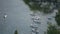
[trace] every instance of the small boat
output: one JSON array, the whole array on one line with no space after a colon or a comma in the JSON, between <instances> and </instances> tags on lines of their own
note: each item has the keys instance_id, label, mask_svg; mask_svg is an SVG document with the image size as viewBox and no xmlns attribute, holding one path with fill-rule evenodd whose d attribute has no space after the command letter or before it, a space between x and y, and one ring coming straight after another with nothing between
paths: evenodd
<instances>
[{"instance_id":1,"label":"small boat","mask_svg":"<svg viewBox=\"0 0 60 34\"><path fill-rule=\"evenodd\" d=\"M35 29L32 29L32 32L35 32Z\"/></svg>"},{"instance_id":2,"label":"small boat","mask_svg":"<svg viewBox=\"0 0 60 34\"><path fill-rule=\"evenodd\" d=\"M8 15L4 15L4 20L7 16Z\"/></svg>"},{"instance_id":3,"label":"small boat","mask_svg":"<svg viewBox=\"0 0 60 34\"><path fill-rule=\"evenodd\" d=\"M36 25L31 24L30 27L33 28L38 28L38 26Z\"/></svg>"},{"instance_id":4,"label":"small boat","mask_svg":"<svg viewBox=\"0 0 60 34\"><path fill-rule=\"evenodd\" d=\"M32 16L37 16L34 14L29 14Z\"/></svg>"},{"instance_id":5,"label":"small boat","mask_svg":"<svg viewBox=\"0 0 60 34\"><path fill-rule=\"evenodd\" d=\"M33 22L38 23L36 24L41 24L40 20L33 20Z\"/></svg>"},{"instance_id":6,"label":"small boat","mask_svg":"<svg viewBox=\"0 0 60 34\"><path fill-rule=\"evenodd\" d=\"M48 20L52 20L52 18L50 17L48 17Z\"/></svg>"},{"instance_id":7,"label":"small boat","mask_svg":"<svg viewBox=\"0 0 60 34\"><path fill-rule=\"evenodd\" d=\"M39 32L39 30L32 29L32 32L36 34L40 33Z\"/></svg>"},{"instance_id":8,"label":"small boat","mask_svg":"<svg viewBox=\"0 0 60 34\"><path fill-rule=\"evenodd\" d=\"M39 16L35 16L35 19L38 20L41 18Z\"/></svg>"},{"instance_id":9,"label":"small boat","mask_svg":"<svg viewBox=\"0 0 60 34\"><path fill-rule=\"evenodd\" d=\"M34 16L33 15L32 20L39 20L41 18L38 16Z\"/></svg>"}]
</instances>

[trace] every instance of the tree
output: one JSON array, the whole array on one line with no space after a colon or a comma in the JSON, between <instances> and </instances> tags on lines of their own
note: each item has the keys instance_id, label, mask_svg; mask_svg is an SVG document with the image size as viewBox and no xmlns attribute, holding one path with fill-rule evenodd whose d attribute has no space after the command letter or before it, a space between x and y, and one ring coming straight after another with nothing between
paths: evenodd
<instances>
[{"instance_id":1,"label":"tree","mask_svg":"<svg viewBox=\"0 0 60 34\"><path fill-rule=\"evenodd\" d=\"M54 8L50 9L50 6L52 6L51 3L52 1L54 6L56 1L57 0L23 0L30 8L31 10L35 11L36 10L41 11L45 13L50 13L54 11L50 11ZM45 3L45 4L44 5L44 3Z\"/></svg>"},{"instance_id":2,"label":"tree","mask_svg":"<svg viewBox=\"0 0 60 34\"><path fill-rule=\"evenodd\" d=\"M60 5L58 7L58 2L57 1L59 0L44 0L46 1L42 0L24 0L24 1L30 8L30 9L35 11L36 10L41 11L45 13L50 13L54 11L51 11L55 8L53 7L51 3L53 3L53 5L56 5L54 6L58 8ZM47 34L60 34L60 31L58 30L57 30L56 26L49 25L51 26L48 27ZM55 18L55 19L58 25L60 25L60 9ZM51 10L50 7L51 5L53 8ZM44 3L45 3L45 4L44 5Z\"/></svg>"},{"instance_id":3,"label":"tree","mask_svg":"<svg viewBox=\"0 0 60 34\"><path fill-rule=\"evenodd\" d=\"M58 11L58 14L56 15L55 19L58 25L60 25L60 9L57 8L60 8L59 6L60 6L60 3L58 2L59 0L24 0L24 1L30 7L31 10L35 11L37 10L41 12L41 11L46 14L48 13L52 13L55 8L58 9L59 11ZM55 7L53 7L54 5ZM51 8L52 6L53 8ZM51 3L53 3L51 4ZM53 4L53 5L52 5Z\"/></svg>"},{"instance_id":4,"label":"tree","mask_svg":"<svg viewBox=\"0 0 60 34\"><path fill-rule=\"evenodd\" d=\"M14 34L18 34L18 32L19 31L15 30Z\"/></svg>"},{"instance_id":5,"label":"tree","mask_svg":"<svg viewBox=\"0 0 60 34\"><path fill-rule=\"evenodd\" d=\"M47 34L60 34L60 32L55 25L49 25L48 27Z\"/></svg>"},{"instance_id":6,"label":"tree","mask_svg":"<svg viewBox=\"0 0 60 34\"><path fill-rule=\"evenodd\" d=\"M59 9L57 14L56 15L55 19L58 25L60 26L60 9Z\"/></svg>"}]
</instances>

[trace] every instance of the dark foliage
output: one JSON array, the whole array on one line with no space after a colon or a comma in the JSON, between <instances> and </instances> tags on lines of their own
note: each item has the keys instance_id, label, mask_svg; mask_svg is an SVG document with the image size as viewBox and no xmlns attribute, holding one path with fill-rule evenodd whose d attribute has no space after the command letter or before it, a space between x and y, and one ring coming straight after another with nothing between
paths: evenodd
<instances>
[{"instance_id":1,"label":"dark foliage","mask_svg":"<svg viewBox=\"0 0 60 34\"><path fill-rule=\"evenodd\" d=\"M50 3L50 0L23 0L30 8L31 10L36 11L34 10L42 11L44 13L49 13L54 12L50 10L51 3L50 5L49 1ZM41 7L42 3L40 2L48 2L49 4L45 6L43 7ZM32 3L32 5L29 4ZM52 1L51 0L51 2L52 2Z\"/></svg>"},{"instance_id":2,"label":"dark foliage","mask_svg":"<svg viewBox=\"0 0 60 34\"><path fill-rule=\"evenodd\" d=\"M60 31L55 27L57 26L49 25L47 32L47 34L60 34Z\"/></svg>"},{"instance_id":3,"label":"dark foliage","mask_svg":"<svg viewBox=\"0 0 60 34\"><path fill-rule=\"evenodd\" d=\"M17 29L14 33L14 34L18 34L18 33Z\"/></svg>"},{"instance_id":4,"label":"dark foliage","mask_svg":"<svg viewBox=\"0 0 60 34\"><path fill-rule=\"evenodd\" d=\"M58 25L60 26L60 9L56 15L55 19Z\"/></svg>"}]
</instances>

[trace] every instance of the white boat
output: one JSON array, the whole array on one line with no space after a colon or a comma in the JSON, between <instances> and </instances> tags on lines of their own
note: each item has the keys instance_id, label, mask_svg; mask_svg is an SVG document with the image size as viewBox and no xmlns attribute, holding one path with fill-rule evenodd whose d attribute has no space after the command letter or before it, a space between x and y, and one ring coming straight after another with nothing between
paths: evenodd
<instances>
[{"instance_id":1,"label":"white boat","mask_svg":"<svg viewBox=\"0 0 60 34\"><path fill-rule=\"evenodd\" d=\"M32 29L32 32L35 32L35 29Z\"/></svg>"},{"instance_id":2,"label":"white boat","mask_svg":"<svg viewBox=\"0 0 60 34\"><path fill-rule=\"evenodd\" d=\"M40 20L35 20L34 18L33 22L39 24L41 24Z\"/></svg>"},{"instance_id":3,"label":"white boat","mask_svg":"<svg viewBox=\"0 0 60 34\"><path fill-rule=\"evenodd\" d=\"M7 16L8 15L4 15L4 20Z\"/></svg>"},{"instance_id":4,"label":"white boat","mask_svg":"<svg viewBox=\"0 0 60 34\"><path fill-rule=\"evenodd\" d=\"M41 18L38 16L33 16L32 19L35 20L39 20Z\"/></svg>"},{"instance_id":5,"label":"white boat","mask_svg":"<svg viewBox=\"0 0 60 34\"><path fill-rule=\"evenodd\" d=\"M30 27L33 28L38 28L38 26L36 25L31 24Z\"/></svg>"},{"instance_id":6,"label":"white boat","mask_svg":"<svg viewBox=\"0 0 60 34\"><path fill-rule=\"evenodd\" d=\"M32 29L32 32L38 34L39 32L39 30Z\"/></svg>"}]
</instances>

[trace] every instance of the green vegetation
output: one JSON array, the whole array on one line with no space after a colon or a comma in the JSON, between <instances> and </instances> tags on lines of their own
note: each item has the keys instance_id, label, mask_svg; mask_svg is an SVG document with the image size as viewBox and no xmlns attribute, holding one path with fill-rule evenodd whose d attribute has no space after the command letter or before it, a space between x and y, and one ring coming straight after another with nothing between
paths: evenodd
<instances>
[{"instance_id":1,"label":"green vegetation","mask_svg":"<svg viewBox=\"0 0 60 34\"><path fill-rule=\"evenodd\" d=\"M47 32L47 34L60 34L60 29L59 31L55 25L49 25Z\"/></svg>"},{"instance_id":2,"label":"green vegetation","mask_svg":"<svg viewBox=\"0 0 60 34\"><path fill-rule=\"evenodd\" d=\"M36 10L41 11L44 13L51 13L50 9L51 3L48 2L48 4L43 6L44 7L41 7L42 3L38 4L40 2L36 2L36 0L30 1L32 0L22 0L26 3L24 4L27 4L31 10L36 11ZM47 34L60 34L60 30L57 29L55 25L53 26L54 25L49 25L47 32ZM58 9L58 13L56 15L55 19L58 25L60 26L60 9ZM54 1L57 2L57 0ZM31 3L31 4L30 5L30 3ZM52 10L52 12L53 12L53 11Z\"/></svg>"},{"instance_id":3,"label":"green vegetation","mask_svg":"<svg viewBox=\"0 0 60 34\"><path fill-rule=\"evenodd\" d=\"M15 30L14 34L18 34L18 32L19 31Z\"/></svg>"},{"instance_id":4,"label":"green vegetation","mask_svg":"<svg viewBox=\"0 0 60 34\"><path fill-rule=\"evenodd\" d=\"M54 11L50 11L50 8L51 4L52 3L48 2L49 0L47 1L48 3L49 4L42 6L44 7L41 7L42 3L38 4L38 3L40 3L35 0L23 0L25 3L26 4L30 7L30 9L34 11L35 13L36 11L37 10L46 14L48 13L52 13ZM60 9L55 18L55 19L58 25L60 25ZM54 1L57 2L57 0ZM31 3L31 4L30 5L30 3Z\"/></svg>"},{"instance_id":5,"label":"green vegetation","mask_svg":"<svg viewBox=\"0 0 60 34\"><path fill-rule=\"evenodd\" d=\"M30 1L28 0L22 0L27 4L29 4Z\"/></svg>"},{"instance_id":6,"label":"green vegetation","mask_svg":"<svg viewBox=\"0 0 60 34\"><path fill-rule=\"evenodd\" d=\"M41 8L42 3L39 4L39 2L35 0L22 0L26 3L24 4L27 4L31 10L36 11L34 10L42 11L44 13L50 13L52 12L48 10L50 10L51 3L49 3L46 5L42 7ZM30 3L31 3L31 4L30 5Z\"/></svg>"},{"instance_id":7,"label":"green vegetation","mask_svg":"<svg viewBox=\"0 0 60 34\"><path fill-rule=\"evenodd\" d=\"M44 13L51 13L50 9L51 3L48 2L48 4L41 7L42 3L38 4L40 2L36 2L36 0L30 1L32 0L22 0L26 3L24 4L27 4L31 10L36 11L36 10L41 11ZM60 34L60 32L56 27L55 25L53 26L54 25L49 25L47 32L47 34ZM58 13L56 15L55 19L58 25L60 26L60 9L58 9ZM57 2L57 0L54 1ZM30 3L31 3L31 4L30 5ZM53 11L52 10L52 12L53 12Z\"/></svg>"},{"instance_id":8,"label":"green vegetation","mask_svg":"<svg viewBox=\"0 0 60 34\"><path fill-rule=\"evenodd\" d=\"M58 14L57 12L55 19L58 25L60 26L60 10L58 10Z\"/></svg>"}]
</instances>

